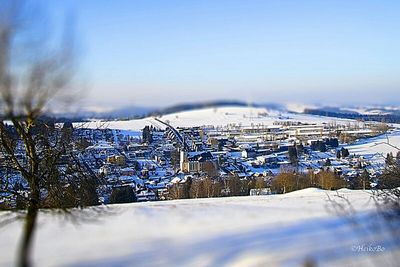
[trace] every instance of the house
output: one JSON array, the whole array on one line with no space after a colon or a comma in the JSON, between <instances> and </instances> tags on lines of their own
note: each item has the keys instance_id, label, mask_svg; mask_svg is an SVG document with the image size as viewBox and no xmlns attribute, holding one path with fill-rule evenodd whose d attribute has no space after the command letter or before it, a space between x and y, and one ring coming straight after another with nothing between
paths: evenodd
<instances>
[{"instance_id":1,"label":"house","mask_svg":"<svg viewBox=\"0 0 400 267\"><path fill-rule=\"evenodd\" d=\"M254 149L250 148L247 148L243 150L241 155L242 155L243 158L255 158L256 156L256 151Z\"/></svg>"},{"instance_id":2,"label":"house","mask_svg":"<svg viewBox=\"0 0 400 267\"><path fill-rule=\"evenodd\" d=\"M104 141L102 141L92 146L87 147L85 150L88 153L95 156L97 158L105 159L109 156L114 155L118 153L115 147Z\"/></svg>"},{"instance_id":3,"label":"house","mask_svg":"<svg viewBox=\"0 0 400 267\"><path fill-rule=\"evenodd\" d=\"M120 169L120 174L124 176L131 176L135 174L135 170L133 168L128 167Z\"/></svg>"},{"instance_id":4,"label":"house","mask_svg":"<svg viewBox=\"0 0 400 267\"><path fill-rule=\"evenodd\" d=\"M158 200L157 194L155 192L145 189L147 190L142 190L140 191L136 194L137 202L151 201L155 201Z\"/></svg>"},{"instance_id":5,"label":"house","mask_svg":"<svg viewBox=\"0 0 400 267\"><path fill-rule=\"evenodd\" d=\"M263 195L270 195L271 193L271 189L269 188L262 188L258 189L250 189L250 196Z\"/></svg>"},{"instance_id":6,"label":"house","mask_svg":"<svg viewBox=\"0 0 400 267\"><path fill-rule=\"evenodd\" d=\"M191 152L181 151L180 162L181 171L185 173L199 173L203 172L211 176L216 176L218 169L218 163L217 161L210 152Z\"/></svg>"},{"instance_id":7,"label":"house","mask_svg":"<svg viewBox=\"0 0 400 267\"><path fill-rule=\"evenodd\" d=\"M107 159L107 163L113 164L117 165L122 166L126 165L126 158L124 156L120 155L111 155L113 156L108 156Z\"/></svg>"}]
</instances>

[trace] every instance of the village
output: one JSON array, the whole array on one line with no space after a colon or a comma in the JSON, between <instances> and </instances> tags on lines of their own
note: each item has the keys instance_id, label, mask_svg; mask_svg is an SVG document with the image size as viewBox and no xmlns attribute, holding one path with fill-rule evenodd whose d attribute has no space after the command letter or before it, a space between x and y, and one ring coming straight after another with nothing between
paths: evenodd
<instances>
[{"instance_id":1,"label":"village","mask_svg":"<svg viewBox=\"0 0 400 267\"><path fill-rule=\"evenodd\" d=\"M232 123L223 127L210 125L195 127L174 127L156 117L152 125L147 125L139 132L105 128L92 129L81 127L73 129L74 139L79 140L81 157L95 174L99 176L103 182L99 189L101 203L109 203L112 191L116 189L129 188L134 192L136 201L149 201L195 197L209 197L239 195L253 195L277 193L276 188L271 188L271 183L277 175L283 172L290 172L314 175L322 171L330 172L349 184L358 177L368 174L367 188L375 185L374 180L385 168L384 154L371 158L366 158L361 155L350 154L346 146L356 141L381 135L390 130L389 126L383 123L354 121L346 124L324 123L309 123L279 120L270 125L258 125L244 126ZM192 193L186 192L188 184L192 185ZM200 189L209 193L199 193ZM208 184L208 189L203 188Z\"/></svg>"}]
</instances>

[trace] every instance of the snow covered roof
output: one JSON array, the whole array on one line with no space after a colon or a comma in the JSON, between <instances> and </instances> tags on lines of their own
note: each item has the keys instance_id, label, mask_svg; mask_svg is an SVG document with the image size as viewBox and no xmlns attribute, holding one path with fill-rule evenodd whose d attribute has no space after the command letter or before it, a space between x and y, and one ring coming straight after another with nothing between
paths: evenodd
<instances>
[{"instance_id":1,"label":"snow covered roof","mask_svg":"<svg viewBox=\"0 0 400 267\"><path fill-rule=\"evenodd\" d=\"M112 145L105 141L99 141L98 143L92 146L87 147L86 150L90 150L92 149L99 150L106 149L104 150L110 149L114 149L114 147Z\"/></svg>"}]
</instances>

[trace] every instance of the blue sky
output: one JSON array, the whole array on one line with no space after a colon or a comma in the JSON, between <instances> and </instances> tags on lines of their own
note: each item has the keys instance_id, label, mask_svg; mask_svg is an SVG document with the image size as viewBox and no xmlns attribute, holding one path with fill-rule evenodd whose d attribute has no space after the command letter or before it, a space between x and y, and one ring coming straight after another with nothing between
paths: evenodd
<instances>
[{"instance_id":1,"label":"blue sky","mask_svg":"<svg viewBox=\"0 0 400 267\"><path fill-rule=\"evenodd\" d=\"M166 106L180 102L217 99L237 99L256 102L294 102L336 104L400 104L400 78L400 1L303 1L299 0L261 1L228 1L120 0L116 1L102 0L70 0L58 1L42 0L55 26L67 14L73 13L77 19L77 33L81 48L81 72L90 89L85 95L86 103L115 107L119 105Z\"/></svg>"}]
</instances>

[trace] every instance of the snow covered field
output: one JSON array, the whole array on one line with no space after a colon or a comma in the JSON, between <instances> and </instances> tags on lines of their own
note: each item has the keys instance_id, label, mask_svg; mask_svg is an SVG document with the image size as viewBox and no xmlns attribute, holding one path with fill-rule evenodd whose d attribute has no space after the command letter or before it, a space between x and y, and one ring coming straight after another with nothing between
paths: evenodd
<instances>
[{"instance_id":1,"label":"snow covered field","mask_svg":"<svg viewBox=\"0 0 400 267\"><path fill-rule=\"evenodd\" d=\"M395 266L395 257L399 256L400 248L393 244L392 232L371 231L375 227L370 225L376 220L373 210L375 206L368 192L343 189L333 192L311 188L282 195L182 200L159 202L137 203L101 207L101 212L92 218L91 210L74 212L78 223L66 220L64 216L41 212L39 219L39 226L35 239L34 260L36 266L235 266L303 266L306 260L316 263L320 266L375 266L383 263L387 266ZM15 222L0 229L0 266L12 266L20 234L21 222ZM349 199L357 212L360 225L351 224L345 217L335 215L332 204L327 197L341 202L337 193ZM383 246L383 251L367 252L359 251L362 246Z\"/></svg>"},{"instance_id":2,"label":"snow covered field","mask_svg":"<svg viewBox=\"0 0 400 267\"><path fill-rule=\"evenodd\" d=\"M384 134L374 138L363 139L352 145L346 146L351 154L363 155L368 158L375 157L383 159L386 157L387 153L393 153L394 157L400 149L400 128L396 128L396 129L387 134Z\"/></svg>"}]
</instances>

